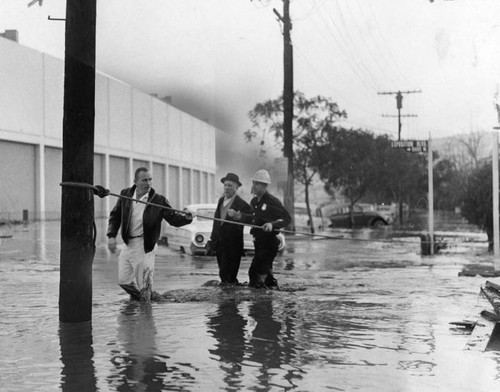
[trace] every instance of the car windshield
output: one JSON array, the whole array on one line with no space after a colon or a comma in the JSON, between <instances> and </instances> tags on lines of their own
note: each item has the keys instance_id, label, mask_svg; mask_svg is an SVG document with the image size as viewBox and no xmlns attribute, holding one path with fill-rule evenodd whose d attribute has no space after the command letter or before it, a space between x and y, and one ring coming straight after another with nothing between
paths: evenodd
<instances>
[{"instance_id":1,"label":"car windshield","mask_svg":"<svg viewBox=\"0 0 500 392\"><path fill-rule=\"evenodd\" d=\"M198 220L211 220L208 218L213 218L216 210L207 208L203 209L204 208L196 210L196 214L198 218Z\"/></svg>"}]
</instances>

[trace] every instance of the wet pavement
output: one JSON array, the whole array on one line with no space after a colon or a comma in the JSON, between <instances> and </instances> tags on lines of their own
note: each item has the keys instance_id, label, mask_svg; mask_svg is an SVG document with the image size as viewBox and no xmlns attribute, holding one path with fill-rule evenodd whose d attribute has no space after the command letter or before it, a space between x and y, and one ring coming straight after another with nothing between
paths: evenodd
<instances>
[{"instance_id":1,"label":"wet pavement","mask_svg":"<svg viewBox=\"0 0 500 392\"><path fill-rule=\"evenodd\" d=\"M2 391L322 391L491 391L500 388L500 352L467 349L468 333L451 327L450 322L467 319L476 320L481 310L490 308L489 303L478 295L480 287L487 280L499 283L497 278L459 276L459 272L470 263L488 265L493 261L484 244L455 244L438 255L421 257L419 237L386 239L390 236L365 230L354 233L354 239L333 240L302 237L288 238L287 250L275 261L275 274L281 285L290 291L223 290L217 287L203 287L204 282L218 279L215 258L187 256L163 246L159 247L156 261L155 284L156 291L170 293L172 300L163 303L143 304L130 301L117 285L117 256L106 251L104 233L105 222L101 220L93 271L93 321L88 323L62 324L58 322L59 258L59 221L0 228L13 236L0 239L0 292L2 297L0 339L0 375ZM239 281L246 281L251 258L245 256L240 270ZM371 241L375 237L383 237L384 241Z\"/></svg>"}]
</instances>

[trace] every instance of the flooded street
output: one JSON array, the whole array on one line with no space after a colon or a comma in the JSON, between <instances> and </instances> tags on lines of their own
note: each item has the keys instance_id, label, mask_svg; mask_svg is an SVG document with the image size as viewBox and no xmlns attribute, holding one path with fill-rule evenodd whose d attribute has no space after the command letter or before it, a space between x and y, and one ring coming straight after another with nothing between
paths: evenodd
<instances>
[{"instance_id":1,"label":"flooded street","mask_svg":"<svg viewBox=\"0 0 500 392\"><path fill-rule=\"evenodd\" d=\"M11 238L0 239L0 290L2 298L0 338L1 391L287 391L491 391L500 388L500 353L465 349L469 335L449 327L451 321L476 320L481 310L490 308L489 302L479 296L479 288L487 280L498 282L498 278L458 277L459 273L466 264L491 261L484 247L453 249L431 257L421 257L419 237L393 242L368 241L370 233L361 233L357 240L312 240L307 237L287 238L287 249L275 262L275 274L281 286L297 289L288 291L259 291L255 296L249 288L225 290L215 287L202 287L206 281L219 279L215 258L186 256L163 246L159 247L156 260L155 287L158 292L175 292L177 301L147 304L130 301L117 285L117 255L107 252L104 234L105 221L99 221L93 279L93 319L91 323L60 324L58 320L59 261L59 222L33 223L26 227L14 226L10 229ZM246 282L251 257L244 257L238 279Z\"/></svg>"}]
</instances>

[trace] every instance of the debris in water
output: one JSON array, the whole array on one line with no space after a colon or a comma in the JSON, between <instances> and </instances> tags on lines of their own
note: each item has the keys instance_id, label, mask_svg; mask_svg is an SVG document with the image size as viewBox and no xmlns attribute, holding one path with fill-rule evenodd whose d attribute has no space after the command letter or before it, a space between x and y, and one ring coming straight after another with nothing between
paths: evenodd
<instances>
[{"instance_id":1,"label":"debris in water","mask_svg":"<svg viewBox=\"0 0 500 392\"><path fill-rule=\"evenodd\" d=\"M201 288L193 289L180 289L168 291L162 294L155 295L154 302L177 302L181 303L190 302L216 302L229 299L237 301L244 301L264 299L268 299L273 297L282 293L292 293L306 290L304 287L291 284L284 284L279 286L279 288L270 288L266 289L258 288L252 288L245 284L229 285L221 285L219 281L215 280L211 280L204 283Z\"/></svg>"}]
</instances>

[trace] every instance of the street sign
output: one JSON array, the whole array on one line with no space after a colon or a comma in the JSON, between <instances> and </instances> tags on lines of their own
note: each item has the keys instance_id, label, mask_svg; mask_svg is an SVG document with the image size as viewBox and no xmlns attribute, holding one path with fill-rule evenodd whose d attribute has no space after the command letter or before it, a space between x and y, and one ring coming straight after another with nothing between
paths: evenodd
<instances>
[{"instance_id":1,"label":"street sign","mask_svg":"<svg viewBox=\"0 0 500 392\"><path fill-rule=\"evenodd\" d=\"M428 141L426 140L401 140L399 141L392 141L391 143L391 147L394 148L400 148L404 149L408 152L428 152Z\"/></svg>"}]
</instances>

